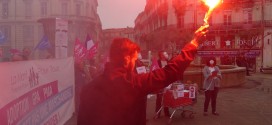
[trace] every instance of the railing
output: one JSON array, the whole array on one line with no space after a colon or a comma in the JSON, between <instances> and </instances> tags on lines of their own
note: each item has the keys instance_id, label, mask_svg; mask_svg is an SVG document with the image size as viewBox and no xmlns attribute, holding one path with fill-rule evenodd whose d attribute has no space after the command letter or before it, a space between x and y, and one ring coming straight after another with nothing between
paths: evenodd
<instances>
[{"instance_id":1,"label":"railing","mask_svg":"<svg viewBox=\"0 0 272 125\"><path fill-rule=\"evenodd\" d=\"M261 26L261 21L253 21L255 22L248 23L246 24L242 22L231 23L230 25L226 25L222 23L218 24L213 24L210 26L210 30L236 30L249 29L253 29L260 28Z\"/></svg>"},{"instance_id":2,"label":"railing","mask_svg":"<svg viewBox=\"0 0 272 125\"><path fill-rule=\"evenodd\" d=\"M234 30L234 31L254 29L258 29L262 27L262 22L260 21L253 21L249 23L239 22L233 22L229 25L225 25L224 23L210 24L209 31L212 32L216 32L220 33L222 31L224 31L224 32L221 33L225 33L225 31L232 31ZM198 24L196 27L194 23L188 23L186 24L185 24L181 27L178 29L183 30L194 30L202 25ZM272 27L272 20L267 20L263 23L265 27ZM162 27L157 27L154 31L166 29L168 26L164 26Z\"/></svg>"},{"instance_id":3,"label":"railing","mask_svg":"<svg viewBox=\"0 0 272 125\"><path fill-rule=\"evenodd\" d=\"M209 30L211 31L222 30L237 30L252 29L256 29L261 28L262 22L260 21L253 21L248 23L240 22L232 22L231 24L227 25L223 23L210 24ZM191 23L187 24L180 28L182 29L193 29L195 24ZM264 26L270 27L271 25L272 27L272 20L266 20L268 21L264 21ZM197 28L201 26L199 23L196 27Z\"/></svg>"},{"instance_id":4,"label":"railing","mask_svg":"<svg viewBox=\"0 0 272 125\"><path fill-rule=\"evenodd\" d=\"M79 20L93 22L97 22L97 20L96 19L92 17L82 16L68 15L54 15L54 16L66 19L71 20Z\"/></svg>"}]
</instances>

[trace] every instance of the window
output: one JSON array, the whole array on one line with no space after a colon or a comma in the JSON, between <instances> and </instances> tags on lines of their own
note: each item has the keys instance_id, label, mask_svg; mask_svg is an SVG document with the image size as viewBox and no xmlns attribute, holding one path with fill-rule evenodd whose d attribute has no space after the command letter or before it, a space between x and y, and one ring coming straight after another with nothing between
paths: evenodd
<instances>
[{"instance_id":1,"label":"window","mask_svg":"<svg viewBox=\"0 0 272 125\"><path fill-rule=\"evenodd\" d=\"M25 1L25 17L28 19L30 19L32 15L32 9L31 2L29 1Z\"/></svg>"},{"instance_id":2,"label":"window","mask_svg":"<svg viewBox=\"0 0 272 125\"><path fill-rule=\"evenodd\" d=\"M23 37L24 35L23 41L26 42L33 42L34 38L34 30L33 26L29 25L25 25L24 27L23 25Z\"/></svg>"},{"instance_id":3,"label":"window","mask_svg":"<svg viewBox=\"0 0 272 125\"><path fill-rule=\"evenodd\" d=\"M250 9L245 9L244 11L243 9L243 14L244 24L252 24L252 10Z\"/></svg>"},{"instance_id":4,"label":"window","mask_svg":"<svg viewBox=\"0 0 272 125\"><path fill-rule=\"evenodd\" d=\"M90 11L88 10L90 10L90 6L88 2L86 5L86 16L90 15Z\"/></svg>"},{"instance_id":5,"label":"window","mask_svg":"<svg viewBox=\"0 0 272 125\"><path fill-rule=\"evenodd\" d=\"M82 15L81 14L80 8L81 8L80 4L76 4L76 15L78 16Z\"/></svg>"},{"instance_id":6,"label":"window","mask_svg":"<svg viewBox=\"0 0 272 125\"><path fill-rule=\"evenodd\" d=\"M41 5L41 16L47 16L47 2L42 2Z\"/></svg>"},{"instance_id":7,"label":"window","mask_svg":"<svg viewBox=\"0 0 272 125\"><path fill-rule=\"evenodd\" d=\"M8 8L8 4L9 3L6 2L2 3L2 17L4 18L8 18L8 13L9 15Z\"/></svg>"},{"instance_id":8,"label":"window","mask_svg":"<svg viewBox=\"0 0 272 125\"><path fill-rule=\"evenodd\" d=\"M62 3L62 15L68 15L68 3Z\"/></svg>"},{"instance_id":9,"label":"window","mask_svg":"<svg viewBox=\"0 0 272 125\"><path fill-rule=\"evenodd\" d=\"M39 38L42 38L44 34L44 32L43 25L39 25L38 28L38 34Z\"/></svg>"},{"instance_id":10,"label":"window","mask_svg":"<svg viewBox=\"0 0 272 125\"><path fill-rule=\"evenodd\" d=\"M224 11L223 17L224 19L223 18L224 24L225 25L231 25L231 11Z\"/></svg>"},{"instance_id":11,"label":"window","mask_svg":"<svg viewBox=\"0 0 272 125\"><path fill-rule=\"evenodd\" d=\"M178 20L177 27L180 28L184 28L184 16L180 16L180 18L178 18ZM158 27L161 27L161 20L160 22L160 26Z\"/></svg>"}]
</instances>

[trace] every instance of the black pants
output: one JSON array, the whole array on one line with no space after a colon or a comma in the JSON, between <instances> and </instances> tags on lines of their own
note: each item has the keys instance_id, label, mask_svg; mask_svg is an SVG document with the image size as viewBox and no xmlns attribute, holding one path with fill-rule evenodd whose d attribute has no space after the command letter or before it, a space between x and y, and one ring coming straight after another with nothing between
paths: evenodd
<instances>
[{"instance_id":1,"label":"black pants","mask_svg":"<svg viewBox=\"0 0 272 125\"><path fill-rule=\"evenodd\" d=\"M211 100L212 111L213 113L216 112L216 104L217 96L219 89L218 87L215 87L214 90L209 90L205 91L205 97L204 108L204 112L207 112L208 110L209 104Z\"/></svg>"},{"instance_id":2,"label":"black pants","mask_svg":"<svg viewBox=\"0 0 272 125\"><path fill-rule=\"evenodd\" d=\"M163 94L162 93L158 93L160 94L157 94L156 103L156 112L158 112L162 105L162 98ZM170 116L169 109L168 107L164 107L164 112L165 116ZM159 117L160 115L161 111L160 113L159 111Z\"/></svg>"}]
</instances>

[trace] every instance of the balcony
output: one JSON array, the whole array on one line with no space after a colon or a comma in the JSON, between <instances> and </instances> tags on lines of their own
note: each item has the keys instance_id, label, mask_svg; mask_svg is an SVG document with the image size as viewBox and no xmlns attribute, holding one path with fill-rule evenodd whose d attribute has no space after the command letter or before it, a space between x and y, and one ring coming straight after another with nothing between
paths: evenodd
<instances>
[{"instance_id":1,"label":"balcony","mask_svg":"<svg viewBox=\"0 0 272 125\"><path fill-rule=\"evenodd\" d=\"M231 25L225 25L222 23L218 24L214 24L211 26L210 26L209 30L237 30L252 29L256 29L261 27L261 21L253 21L255 22L248 23L246 24L242 22L231 23ZM272 25L272 21L268 22L267 21L267 25Z\"/></svg>"},{"instance_id":2,"label":"balcony","mask_svg":"<svg viewBox=\"0 0 272 125\"><path fill-rule=\"evenodd\" d=\"M223 5L222 3L223 8L228 9L230 9L234 7L238 7L239 9L239 7L246 8L252 8L253 7L255 3L254 0L224 0Z\"/></svg>"},{"instance_id":3,"label":"balcony","mask_svg":"<svg viewBox=\"0 0 272 125\"><path fill-rule=\"evenodd\" d=\"M87 22L97 23L97 19L95 17L85 16L70 15L55 15L55 18L61 18L66 19L71 21L74 20L82 21Z\"/></svg>"}]
</instances>

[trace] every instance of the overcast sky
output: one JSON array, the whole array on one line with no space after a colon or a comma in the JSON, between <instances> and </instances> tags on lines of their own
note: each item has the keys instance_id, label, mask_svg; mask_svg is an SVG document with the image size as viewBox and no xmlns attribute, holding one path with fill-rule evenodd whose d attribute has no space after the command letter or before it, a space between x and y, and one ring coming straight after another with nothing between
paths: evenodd
<instances>
[{"instance_id":1,"label":"overcast sky","mask_svg":"<svg viewBox=\"0 0 272 125\"><path fill-rule=\"evenodd\" d=\"M100 17L102 23L102 27L103 29L114 28L124 28L128 26L130 27L134 27L134 21L139 13L143 11L146 3L146 0L98 0L98 13Z\"/></svg>"}]
</instances>

